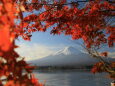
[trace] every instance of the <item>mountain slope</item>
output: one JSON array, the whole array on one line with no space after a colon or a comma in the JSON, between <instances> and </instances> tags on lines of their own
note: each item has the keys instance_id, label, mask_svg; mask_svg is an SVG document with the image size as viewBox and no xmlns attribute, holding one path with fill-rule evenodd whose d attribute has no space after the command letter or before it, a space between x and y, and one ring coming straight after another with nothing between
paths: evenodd
<instances>
[{"instance_id":1,"label":"mountain slope","mask_svg":"<svg viewBox=\"0 0 115 86\"><path fill-rule=\"evenodd\" d=\"M83 53L80 51L72 47L68 47L64 48L64 49L59 51L54 54L47 56L43 58L31 61L28 63L31 63L35 65L42 66L82 66L91 65L97 62L98 62L98 60L89 56L88 54L84 53Z\"/></svg>"},{"instance_id":2,"label":"mountain slope","mask_svg":"<svg viewBox=\"0 0 115 86\"><path fill-rule=\"evenodd\" d=\"M64 49L60 50L52 55L56 55L63 54L65 55L76 54L74 55L81 53L81 51L77 50L77 49L70 46L71 47L65 47Z\"/></svg>"}]
</instances>

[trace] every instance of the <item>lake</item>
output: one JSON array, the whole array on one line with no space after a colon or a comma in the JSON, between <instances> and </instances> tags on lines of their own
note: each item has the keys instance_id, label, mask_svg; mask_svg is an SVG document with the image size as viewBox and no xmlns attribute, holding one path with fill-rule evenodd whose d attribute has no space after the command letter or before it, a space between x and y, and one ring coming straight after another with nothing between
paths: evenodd
<instances>
[{"instance_id":1,"label":"lake","mask_svg":"<svg viewBox=\"0 0 115 86\"><path fill-rule=\"evenodd\" d=\"M91 72L85 71L85 72L83 71L71 70L68 70L64 71L34 71L35 76L40 79L38 80L43 83L45 82L45 86L110 86L110 83L112 80L108 78L108 77L106 73L102 73L92 74Z\"/></svg>"}]
</instances>

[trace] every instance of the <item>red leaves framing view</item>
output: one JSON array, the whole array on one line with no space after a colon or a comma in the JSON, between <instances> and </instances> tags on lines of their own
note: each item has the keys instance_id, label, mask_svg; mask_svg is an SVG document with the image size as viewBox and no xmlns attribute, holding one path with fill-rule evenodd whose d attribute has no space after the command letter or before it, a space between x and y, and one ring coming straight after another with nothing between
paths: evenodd
<instances>
[{"instance_id":1,"label":"red leaves framing view","mask_svg":"<svg viewBox=\"0 0 115 86\"><path fill-rule=\"evenodd\" d=\"M43 86L43 84L39 83L36 78L32 75L32 71L34 68L25 62L24 59L20 60L16 60L21 57L19 57L18 53L13 50L19 46L15 45L15 41L16 39L17 41L18 37L22 37L25 40L30 40L33 32L38 31L42 31L44 32L48 30L46 29L51 29L51 34L60 34L71 35L72 39L74 40L81 39L84 41L84 45L85 45L90 54L97 58L101 58L101 55L106 57L108 52L104 52L100 55L92 54L90 50L93 48L91 47L96 47L100 48L101 44L106 44L106 42L109 47L114 47L115 37L115 29L114 22L109 21L110 19L114 20L115 12L114 13L115 9L114 1L98 0L81 1L69 2L65 0L53 0L49 2L42 0L0 0L0 60L0 78L5 77L7 78L3 79L0 79L0 86ZM101 72L105 71L109 73L112 78L115 78L115 71L112 69L115 68L115 63L109 63L109 64L103 61L100 61L102 62L96 64L92 70L92 72ZM27 12L31 14L24 16L25 15L23 14ZM85 4L81 4L81 8L79 3L83 3L81 2L85 2ZM38 14L34 13L34 11L38 11ZM2 83L5 81L5 84ZM25 71L24 75L23 71Z\"/></svg>"}]
</instances>

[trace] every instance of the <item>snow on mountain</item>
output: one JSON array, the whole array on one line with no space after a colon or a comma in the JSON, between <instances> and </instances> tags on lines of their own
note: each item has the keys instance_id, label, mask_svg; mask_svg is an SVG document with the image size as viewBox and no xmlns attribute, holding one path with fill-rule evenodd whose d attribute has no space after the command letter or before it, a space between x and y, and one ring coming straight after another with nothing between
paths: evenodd
<instances>
[{"instance_id":1,"label":"snow on mountain","mask_svg":"<svg viewBox=\"0 0 115 86\"><path fill-rule=\"evenodd\" d=\"M83 53L77 49L76 49L72 47L67 47L59 51L54 54L47 56L43 58L31 61L28 63L31 63L35 65L42 66L78 66L91 65L97 62L98 62L98 60L89 56L88 54L84 53Z\"/></svg>"},{"instance_id":2,"label":"snow on mountain","mask_svg":"<svg viewBox=\"0 0 115 86\"><path fill-rule=\"evenodd\" d=\"M57 55L62 54L67 55L74 54L78 54L82 52L78 50L77 49L70 46L71 47L66 47L63 49L53 54L54 56Z\"/></svg>"}]
</instances>

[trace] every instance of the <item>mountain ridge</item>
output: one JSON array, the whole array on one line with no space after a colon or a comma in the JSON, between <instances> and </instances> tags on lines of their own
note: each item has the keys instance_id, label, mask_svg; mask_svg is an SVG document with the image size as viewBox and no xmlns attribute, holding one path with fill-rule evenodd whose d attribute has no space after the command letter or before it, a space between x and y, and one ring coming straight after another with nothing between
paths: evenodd
<instances>
[{"instance_id":1,"label":"mountain ridge","mask_svg":"<svg viewBox=\"0 0 115 86\"><path fill-rule=\"evenodd\" d=\"M58 51L54 54L52 55L57 55L62 53L66 55L75 54L81 53L82 52L73 47L69 46L70 47L66 47L63 49Z\"/></svg>"},{"instance_id":2,"label":"mountain ridge","mask_svg":"<svg viewBox=\"0 0 115 86\"><path fill-rule=\"evenodd\" d=\"M84 53L75 48L71 47L65 47L64 49L60 50L54 54L52 54L43 58L42 58L28 62L31 63L34 65L43 66L76 66L74 65L79 66L85 66L86 64L86 66L95 64L95 63L99 61L95 58L93 58L90 56L88 55L90 54Z\"/></svg>"}]
</instances>

